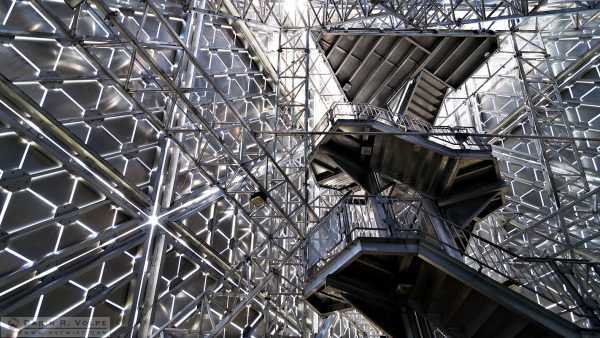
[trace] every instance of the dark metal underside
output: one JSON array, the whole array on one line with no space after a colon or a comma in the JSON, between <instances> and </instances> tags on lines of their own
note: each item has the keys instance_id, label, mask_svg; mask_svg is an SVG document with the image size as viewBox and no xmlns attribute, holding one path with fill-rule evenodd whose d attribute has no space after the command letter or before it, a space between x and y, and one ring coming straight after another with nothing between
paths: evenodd
<instances>
[{"instance_id":1,"label":"dark metal underside","mask_svg":"<svg viewBox=\"0 0 600 338\"><path fill-rule=\"evenodd\" d=\"M321 269L305 289L305 297L311 306L323 314L355 307L380 328L393 337L410 336L411 324L403 319L402 313L413 310L419 319L424 319L453 337L580 337L579 328L504 286L479 273L440 251L429 243L415 238L393 239L359 238Z\"/></svg>"},{"instance_id":2,"label":"dark metal underside","mask_svg":"<svg viewBox=\"0 0 600 338\"><path fill-rule=\"evenodd\" d=\"M421 78L418 86L412 97L410 108L407 112L409 116L427 121L433 122L448 88L458 88L497 48L496 36L472 34L460 36L390 35L325 33L318 42L349 101L353 103L366 103L382 107L396 94L403 89L409 80L415 78L421 71Z\"/></svg>"},{"instance_id":3,"label":"dark metal underside","mask_svg":"<svg viewBox=\"0 0 600 338\"><path fill-rule=\"evenodd\" d=\"M408 187L435 201L443 216L456 224L465 225L472 221L481 219L503 205L503 190L505 186L500 176L497 161L491 154L491 150L452 149L421 136L389 135L384 134L365 137L357 137L354 132L371 131L386 132L399 130L381 123L367 120L337 120L331 130L346 133L325 136L310 158L310 164L318 184L324 187L341 190L361 188L371 194L376 194L393 181Z\"/></svg>"}]
</instances>

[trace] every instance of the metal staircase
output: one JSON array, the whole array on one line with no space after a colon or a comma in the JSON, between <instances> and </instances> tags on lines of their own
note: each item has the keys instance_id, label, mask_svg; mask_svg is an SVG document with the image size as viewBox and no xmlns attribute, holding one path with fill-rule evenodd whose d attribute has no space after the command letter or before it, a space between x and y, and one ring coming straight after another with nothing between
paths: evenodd
<instances>
[{"instance_id":1,"label":"metal staircase","mask_svg":"<svg viewBox=\"0 0 600 338\"><path fill-rule=\"evenodd\" d=\"M437 330L454 337L568 337L599 336L600 313L598 303L598 276L600 266L584 261L521 257L472 232L476 222L503 205L503 184L496 161L488 144L473 136L476 132L468 128L435 127L426 122L370 105L342 104L333 107L315 128L324 134L312 140L311 166L317 182L323 187L359 193L346 198L333 213L310 231L306 248L309 279L304 295L308 303L322 315L354 308L391 337L431 337Z\"/></svg>"},{"instance_id":2,"label":"metal staircase","mask_svg":"<svg viewBox=\"0 0 600 338\"><path fill-rule=\"evenodd\" d=\"M488 240L427 211L425 204L419 198L410 198L350 196L337 206L338 210L310 231L306 251L310 277L303 296L313 308L323 315L352 308L358 310L376 326L392 337L430 337L435 330L454 337L597 337L600 332L594 329L599 324L598 297L598 274L600 266L584 261L521 257L492 243ZM382 220L378 213L387 215Z\"/></svg>"},{"instance_id":3,"label":"metal staircase","mask_svg":"<svg viewBox=\"0 0 600 338\"><path fill-rule=\"evenodd\" d=\"M405 185L434 201L436 207L446 219L463 226L484 217L502 205L504 184L500 177L497 161L491 154L491 148L483 141L469 134L476 131L468 128L435 127L424 121L393 113L389 110L367 105L341 104L333 107L315 129L319 131L329 131L326 135L314 140L315 147L309 159L318 184L323 187L341 190L360 188L371 195L377 194L392 183Z\"/></svg>"}]
</instances>

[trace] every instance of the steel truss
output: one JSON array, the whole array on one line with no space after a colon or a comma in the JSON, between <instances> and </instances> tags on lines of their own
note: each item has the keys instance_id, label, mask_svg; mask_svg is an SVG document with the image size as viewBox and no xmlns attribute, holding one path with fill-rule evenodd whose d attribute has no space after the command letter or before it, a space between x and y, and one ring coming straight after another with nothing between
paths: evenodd
<instances>
[{"instance_id":1,"label":"steel truss","mask_svg":"<svg viewBox=\"0 0 600 338\"><path fill-rule=\"evenodd\" d=\"M91 171L93 178L102 176L116 182L114 187L103 180L94 183L107 185L110 191L124 200L115 199L141 218L139 226L147 233L142 260L148 262L136 278L139 287L130 289L131 297L143 295L144 302L122 307L131 320L120 329L131 335L158 335L178 321L200 322L200 330L215 336L221 329L236 330L228 322L239 317L248 319L241 329L260 330L258 326L284 334L298 333L302 314L298 312L298 289L301 265L299 251L303 233L327 208L315 212L307 203L300 189L305 173L297 163L299 157L292 153L299 142L289 136L283 146L254 134L253 130L274 129L274 94L243 48L237 47L237 36L223 19L204 24L202 14L180 10L179 17L164 17L158 3L147 2L115 8L116 4L100 1L83 5L66 16L56 10L57 3L37 1L32 3L15 3L5 15L8 23L11 14L18 16L23 6L49 25L47 31L19 34L16 28L10 37L11 41L23 38L33 46L37 41L61 41L59 56L50 71L38 70L35 59L22 53L18 46L11 49L37 70L27 79L6 79L5 94L10 97L28 97L15 86L39 86L43 82L44 97L27 103L15 102L18 106L6 114L28 119L24 112L62 141L62 155L90 159L94 167L77 168L79 172ZM66 121L51 106L44 108L45 95L57 90L84 112ZM95 88L97 99L95 107L83 98L91 92L73 93L69 84L89 83ZM61 68L69 63L74 53L84 60L85 74L67 74ZM116 152L100 149L100 135L89 135L98 129L114 140ZM185 307L172 310L165 319L156 309L166 306L172 308L177 297L191 300ZM104 91L111 91L115 97L111 107L122 107L112 115L105 115ZM133 182L141 174L130 168L139 163L146 164L146 178ZM141 144L135 128L143 126L150 144ZM88 127L88 135L73 134L73 123ZM128 137L126 124L129 119L135 121L133 133ZM9 246L17 242L15 233L8 233ZM155 35L164 41L153 44L145 43ZM180 268L168 273L166 267L174 264ZM54 125L67 127L61 132L52 129ZM279 122L282 127L289 123L284 116ZM251 203L255 194L263 203ZM123 124L120 130L115 130L114 122ZM250 290L256 298L245 295Z\"/></svg>"},{"instance_id":2,"label":"steel truss","mask_svg":"<svg viewBox=\"0 0 600 338\"><path fill-rule=\"evenodd\" d=\"M448 96L437 124L475 127L481 132L511 135L563 136L566 140L523 140L499 137L491 142L511 188L506 207L479 223L478 234L510 250L530 256L558 256L598 260L598 192L600 159L598 142L567 140L571 137L598 137L596 85L600 75L598 63L598 2L494 1L239 1L235 0L145 1L89 0L72 10L59 0L0 1L0 57L0 150L0 183L0 314L39 317L76 316L109 316L114 336L267 336L271 335L352 337L377 334L358 313L344 313L327 320L318 317L300 301L306 268L305 238L341 199L340 194L316 188L306 165L313 139L309 133L324 112L345 97L316 42L321 31L435 33L439 30L494 30L500 33L501 50L462 87Z\"/></svg>"},{"instance_id":3,"label":"steel truss","mask_svg":"<svg viewBox=\"0 0 600 338\"><path fill-rule=\"evenodd\" d=\"M225 8L233 18L240 19L253 24L292 28L311 27L315 29L334 29L338 28L353 29L415 30L424 29L491 29L505 29L510 26L508 20L559 15L573 13L597 13L599 3L595 1L582 2L574 1L549 2L545 1L471 1L467 0L451 1L388 0L380 1L368 1L364 0L352 1L298 1L291 5L284 1L280 2L264 0L247 1L237 0L209 0L218 13ZM235 8L232 14L231 8Z\"/></svg>"}]
</instances>

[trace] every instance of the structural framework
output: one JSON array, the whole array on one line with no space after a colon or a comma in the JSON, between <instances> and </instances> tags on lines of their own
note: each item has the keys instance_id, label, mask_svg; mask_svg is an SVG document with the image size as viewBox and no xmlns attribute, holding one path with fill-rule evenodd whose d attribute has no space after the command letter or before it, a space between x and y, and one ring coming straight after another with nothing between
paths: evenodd
<instances>
[{"instance_id":1,"label":"structural framework","mask_svg":"<svg viewBox=\"0 0 600 338\"><path fill-rule=\"evenodd\" d=\"M599 1L343 0L0 0L0 318L2 332L19 332L6 318L110 317L110 336L135 337L362 337L382 335L381 328L353 309L322 316L305 301L305 289L315 271L339 250L338 243L322 246L324 227L340 224L330 220L343 209L358 207L348 199L366 192L358 187L324 187L309 164L326 131L320 123L343 105L361 105L426 120L429 128L405 128L406 135L434 136L440 129L470 137L491 150L503 181L501 207L482 214L460 230L467 264L499 282L519 280L518 272L532 275L540 284L520 283L526 296L583 328L594 328L600 319L598 263L600 256L600 7ZM400 183L389 183L374 193L417 201L419 194ZM406 95L420 89L438 93L433 102L406 104ZM462 59L480 53L475 68L457 70L451 58ZM538 259L551 268L539 270L511 257ZM374 208L355 211L365 217L361 222L378 221ZM438 55L448 57L433 70L426 65ZM390 211L398 217L414 206ZM367 73L359 63L378 64ZM433 325L432 336L445 335ZM555 285L543 282L551 274ZM566 264L578 265L564 273ZM489 40L470 45L476 38Z\"/></svg>"}]
</instances>

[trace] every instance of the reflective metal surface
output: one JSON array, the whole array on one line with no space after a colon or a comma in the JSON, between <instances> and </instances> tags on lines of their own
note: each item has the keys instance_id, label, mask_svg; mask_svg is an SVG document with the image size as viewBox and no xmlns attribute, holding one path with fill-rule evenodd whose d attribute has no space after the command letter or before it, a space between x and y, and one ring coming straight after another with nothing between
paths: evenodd
<instances>
[{"instance_id":1,"label":"reflective metal surface","mask_svg":"<svg viewBox=\"0 0 600 338\"><path fill-rule=\"evenodd\" d=\"M352 31L357 34L416 36L498 34L498 50L463 84L439 97L440 110L434 126L475 128L478 132L504 135L488 142L509 187L506 206L475 224L476 235L522 256L599 260L598 198L600 154L597 83L599 79L598 3L569 1L388 1L88 0L73 9L61 0L0 1L0 315L40 317L77 316L110 316L112 336L308 336L318 333L324 321L303 303L301 292L307 279L304 249L307 235L343 198L339 192L318 187L308 165L312 137L301 133L312 130L329 109L347 98L319 43L319 37ZM375 336L380 334L357 312L336 313L325 331L329 337ZM518 139L522 135L562 136L561 141ZM251 203L255 195L265 196L263 205ZM381 102L392 110L398 101ZM288 130L296 134L268 134Z\"/></svg>"}]
</instances>

